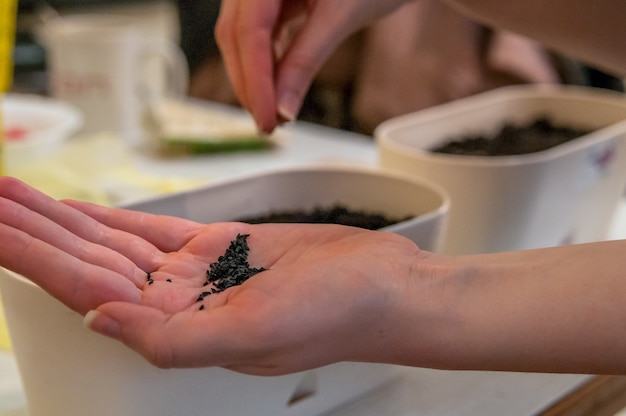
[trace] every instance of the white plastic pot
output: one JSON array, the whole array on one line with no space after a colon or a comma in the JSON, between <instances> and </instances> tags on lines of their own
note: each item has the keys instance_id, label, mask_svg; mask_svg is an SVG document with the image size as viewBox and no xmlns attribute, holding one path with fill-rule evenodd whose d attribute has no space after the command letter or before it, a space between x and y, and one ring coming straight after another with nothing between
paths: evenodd
<instances>
[{"instance_id":1,"label":"white plastic pot","mask_svg":"<svg viewBox=\"0 0 626 416\"><path fill-rule=\"evenodd\" d=\"M12 342L26 394L30 416L57 416L80 415L109 416L233 415L242 416L313 416L324 412L371 390L398 376L398 366L367 363L340 363L300 373L277 377L254 377L216 368L161 370L149 364L137 354L119 343L84 329L81 316L70 310L29 281L14 273L0 269L0 285ZM440 245L448 209L448 197L436 186L395 173L387 173L377 169L341 167L307 167L276 171L222 182L197 190L135 203L126 207L159 214L175 215L203 222L231 220L240 216L265 213L269 209L289 209L313 207L319 204L342 203L350 207L379 211L391 215L415 217L386 229L419 241L424 248L435 249Z\"/></svg>"},{"instance_id":2,"label":"white plastic pot","mask_svg":"<svg viewBox=\"0 0 626 416\"><path fill-rule=\"evenodd\" d=\"M393 119L381 124L375 133L381 166L419 177L438 184L448 192L451 202L449 221L443 251L450 254L464 254L525 249L602 240L607 237L613 216L623 192L626 180L626 96L612 91L569 86L535 86L506 87ZM492 135L506 123L527 123L543 115L559 124L592 129L591 133L561 145L539 152L513 156L476 156L437 154L429 150L454 138L466 137L471 134Z\"/></svg>"}]
</instances>

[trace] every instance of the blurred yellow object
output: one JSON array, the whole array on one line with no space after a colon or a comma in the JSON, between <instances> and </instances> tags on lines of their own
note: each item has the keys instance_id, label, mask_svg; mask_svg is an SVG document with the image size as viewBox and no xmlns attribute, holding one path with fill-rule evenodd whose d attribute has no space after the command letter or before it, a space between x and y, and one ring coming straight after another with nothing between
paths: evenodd
<instances>
[{"instance_id":1,"label":"blurred yellow object","mask_svg":"<svg viewBox=\"0 0 626 416\"><path fill-rule=\"evenodd\" d=\"M0 101L2 96L9 88L12 82L13 72L13 65L12 54L14 46L15 36L15 29L17 10L17 0L0 0ZM1 301L0 298L0 350L10 348L10 344L9 337ZM4 131L2 121L2 115L0 111L0 175L2 175L4 170L4 151L3 153Z\"/></svg>"},{"instance_id":2,"label":"blurred yellow object","mask_svg":"<svg viewBox=\"0 0 626 416\"><path fill-rule=\"evenodd\" d=\"M12 56L15 40L15 30L17 11L17 0L1 0L0 3L0 101L2 96L9 88L12 82L13 74L13 61ZM4 134L4 130L2 126L2 114L0 114L0 175L2 175L4 170L4 154L3 150Z\"/></svg>"},{"instance_id":3,"label":"blurred yellow object","mask_svg":"<svg viewBox=\"0 0 626 416\"><path fill-rule=\"evenodd\" d=\"M0 92L6 92L9 88L12 82L13 70L12 52L14 47L15 35L15 30L17 7L17 0L2 0L0 3Z\"/></svg>"}]
</instances>

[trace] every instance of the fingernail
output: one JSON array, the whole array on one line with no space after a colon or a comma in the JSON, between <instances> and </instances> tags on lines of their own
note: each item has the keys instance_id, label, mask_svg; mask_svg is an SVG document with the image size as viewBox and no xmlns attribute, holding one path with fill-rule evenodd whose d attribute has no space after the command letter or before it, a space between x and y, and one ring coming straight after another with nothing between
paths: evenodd
<instances>
[{"instance_id":1,"label":"fingernail","mask_svg":"<svg viewBox=\"0 0 626 416\"><path fill-rule=\"evenodd\" d=\"M83 323L85 327L93 331L111 338L118 339L119 337L119 323L108 316L96 310L91 310L83 317Z\"/></svg>"},{"instance_id":2,"label":"fingernail","mask_svg":"<svg viewBox=\"0 0 626 416\"><path fill-rule=\"evenodd\" d=\"M285 120L290 122L296 119L300 104L298 97L290 91L285 91L280 94L278 98L277 107L277 114Z\"/></svg>"}]
</instances>

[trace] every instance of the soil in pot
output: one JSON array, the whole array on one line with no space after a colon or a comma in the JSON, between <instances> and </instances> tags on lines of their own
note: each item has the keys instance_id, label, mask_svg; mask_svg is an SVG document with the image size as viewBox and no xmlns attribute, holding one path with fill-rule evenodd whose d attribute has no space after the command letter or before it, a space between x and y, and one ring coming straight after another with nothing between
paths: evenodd
<instances>
[{"instance_id":1,"label":"soil in pot","mask_svg":"<svg viewBox=\"0 0 626 416\"><path fill-rule=\"evenodd\" d=\"M350 209L340 204L327 207L317 207L311 210L292 210L276 211L262 215L238 219L238 221L245 222L252 224L265 223L298 223L335 224L359 227L371 230L375 230L404 221L413 217L397 218L392 218L383 214L361 210Z\"/></svg>"},{"instance_id":2,"label":"soil in pot","mask_svg":"<svg viewBox=\"0 0 626 416\"><path fill-rule=\"evenodd\" d=\"M451 139L438 147L430 150L435 153L440 153L460 155L487 156L504 156L526 154L542 151L575 139L591 132L592 130L583 128L557 124L546 117L541 117L529 123L518 125L507 123L493 136L473 135Z\"/></svg>"}]
</instances>

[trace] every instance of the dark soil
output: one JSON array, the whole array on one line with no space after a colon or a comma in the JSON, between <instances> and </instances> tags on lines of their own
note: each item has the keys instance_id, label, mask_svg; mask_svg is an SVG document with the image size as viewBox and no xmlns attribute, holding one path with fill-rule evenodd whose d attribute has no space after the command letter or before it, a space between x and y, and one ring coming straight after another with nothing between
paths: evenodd
<instances>
[{"instance_id":1,"label":"dark soil","mask_svg":"<svg viewBox=\"0 0 626 416\"><path fill-rule=\"evenodd\" d=\"M252 224L265 223L314 223L318 224L323 223L353 226L371 230L376 230L408 219L412 217L400 218L390 218L382 214L349 209L341 205L335 205L330 207L318 207L308 211L303 210L281 211L271 212L267 214L239 219L238 221L245 222Z\"/></svg>"},{"instance_id":2,"label":"dark soil","mask_svg":"<svg viewBox=\"0 0 626 416\"><path fill-rule=\"evenodd\" d=\"M487 156L501 156L527 154L542 151L588 134L591 130L576 127L557 125L546 117L543 117L524 125L515 125L508 123L503 126L498 133L490 137L479 135L454 138L442 145L431 150L431 152L460 155Z\"/></svg>"}]
</instances>

